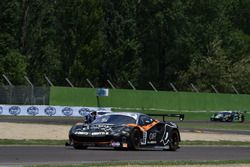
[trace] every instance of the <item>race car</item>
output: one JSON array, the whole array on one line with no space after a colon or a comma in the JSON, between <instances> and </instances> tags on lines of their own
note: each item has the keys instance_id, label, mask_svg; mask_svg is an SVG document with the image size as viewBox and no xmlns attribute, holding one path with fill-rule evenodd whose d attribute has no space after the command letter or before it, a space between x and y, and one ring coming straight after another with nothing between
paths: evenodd
<instances>
[{"instance_id":1,"label":"race car","mask_svg":"<svg viewBox=\"0 0 250 167\"><path fill-rule=\"evenodd\" d=\"M217 112L213 114L210 118L211 121L215 121L228 122L238 121L239 122L244 122L244 118L245 120L243 112L237 111L220 111L222 112Z\"/></svg>"},{"instance_id":2,"label":"race car","mask_svg":"<svg viewBox=\"0 0 250 167\"><path fill-rule=\"evenodd\" d=\"M160 121L152 118L146 114L130 112L111 112L97 118L92 122L88 124L84 123L78 123L71 128L69 132L69 141L65 146L72 146L76 149L86 149L91 146L97 147L100 146L110 146L115 149L124 150L136 150L144 147L159 148L159 149L175 151L179 148L179 142L181 141L180 134L178 127L175 123L171 122L164 121ZM172 116L184 118L184 115L175 114L167 115L161 114L160 116ZM154 116L158 116L155 113Z\"/></svg>"}]
</instances>

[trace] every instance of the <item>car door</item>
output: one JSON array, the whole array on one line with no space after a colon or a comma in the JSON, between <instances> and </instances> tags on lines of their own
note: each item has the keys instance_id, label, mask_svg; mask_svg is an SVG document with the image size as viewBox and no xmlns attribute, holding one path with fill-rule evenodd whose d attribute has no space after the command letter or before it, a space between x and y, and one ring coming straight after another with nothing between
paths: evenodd
<instances>
[{"instance_id":1,"label":"car door","mask_svg":"<svg viewBox=\"0 0 250 167\"><path fill-rule=\"evenodd\" d=\"M143 136L144 144L147 144L152 145L157 144L157 138L159 131L158 127L155 125L157 125L159 121L155 120L150 117L146 115L141 115L139 119L139 125L144 129Z\"/></svg>"}]
</instances>

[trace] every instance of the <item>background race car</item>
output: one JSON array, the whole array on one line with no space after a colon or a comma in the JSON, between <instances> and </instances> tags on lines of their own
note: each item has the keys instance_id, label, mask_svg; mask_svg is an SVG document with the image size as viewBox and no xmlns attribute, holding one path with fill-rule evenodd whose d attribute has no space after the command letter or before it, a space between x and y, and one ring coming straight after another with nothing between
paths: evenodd
<instances>
[{"instance_id":1,"label":"background race car","mask_svg":"<svg viewBox=\"0 0 250 167\"><path fill-rule=\"evenodd\" d=\"M245 119L244 114L243 112L237 111L220 111L222 112L217 112L213 114L210 118L211 121L215 121L228 122L244 122Z\"/></svg>"}]
</instances>

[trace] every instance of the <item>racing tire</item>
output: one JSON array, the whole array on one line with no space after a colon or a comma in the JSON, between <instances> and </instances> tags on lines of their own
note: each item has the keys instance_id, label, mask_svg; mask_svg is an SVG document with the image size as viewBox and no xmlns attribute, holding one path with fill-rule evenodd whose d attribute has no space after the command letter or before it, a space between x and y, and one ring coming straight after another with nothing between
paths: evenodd
<instances>
[{"instance_id":1,"label":"racing tire","mask_svg":"<svg viewBox=\"0 0 250 167\"><path fill-rule=\"evenodd\" d=\"M242 115L240 121L242 123L243 123L245 119L244 115Z\"/></svg>"},{"instance_id":2,"label":"racing tire","mask_svg":"<svg viewBox=\"0 0 250 167\"><path fill-rule=\"evenodd\" d=\"M87 146L85 146L81 144L73 144L74 149L82 150L87 149Z\"/></svg>"},{"instance_id":3,"label":"racing tire","mask_svg":"<svg viewBox=\"0 0 250 167\"><path fill-rule=\"evenodd\" d=\"M179 132L178 134L177 130L173 130L171 136L169 140L169 150L172 151L176 151L179 147Z\"/></svg>"},{"instance_id":4,"label":"racing tire","mask_svg":"<svg viewBox=\"0 0 250 167\"><path fill-rule=\"evenodd\" d=\"M130 135L128 142L128 149L131 150L135 150L139 149L140 145L140 133L138 129L133 129Z\"/></svg>"}]
</instances>

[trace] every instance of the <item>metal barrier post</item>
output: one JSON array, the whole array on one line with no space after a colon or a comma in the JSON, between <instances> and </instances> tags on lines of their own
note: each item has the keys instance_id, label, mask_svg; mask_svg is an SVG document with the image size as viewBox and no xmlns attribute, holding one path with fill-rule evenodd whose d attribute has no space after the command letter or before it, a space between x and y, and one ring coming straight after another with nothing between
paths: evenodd
<instances>
[{"instance_id":1,"label":"metal barrier post","mask_svg":"<svg viewBox=\"0 0 250 167\"><path fill-rule=\"evenodd\" d=\"M128 82L130 86L131 86L133 90L136 90L135 86L129 81Z\"/></svg>"},{"instance_id":2,"label":"metal barrier post","mask_svg":"<svg viewBox=\"0 0 250 167\"><path fill-rule=\"evenodd\" d=\"M14 86L5 74L2 75L4 79L8 82L9 86L9 90L10 88L9 93L9 104L12 104L12 98L13 88Z\"/></svg>"},{"instance_id":3,"label":"metal barrier post","mask_svg":"<svg viewBox=\"0 0 250 167\"><path fill-rule=\"evenodd\" d=\"M235 85L232 85L232 88L236 94L239 94L238 90L233 86Z\"/></svg>"},{"instance_id":4,"label":"metal barrier post","mask_svg":"<svg viewBox=\"0 0 250 167\"><path fill-rule=\"evenodd\" d=\"M175 92L179 92L178 91L174 85L174 84L170 82L170 85Z\"/></svg>"},{"instance_id":5,"label":"metal barrier post","mask_svg":"<svg viewBox=\"0 0 250 167\"><path fill-rule=\"evenodd\" d=\"M88 78L86 80L91 87L94 88L96 88L94 86Z\"/></svg>"},{"instance_id":6,"label":"metal barrier post","mask_svg":"<svg viewBox=\"0 0 250 167\"><path fill-rule=\"evenodd\" d=\"M214 85L211 85L212 89L216 92L214 93L219 93L217 89L216 89Z\"/></svg>"},{"instance_id":7,"label":"metal barrier post","mask_svg":"<svg viewBox=\"0 0 250 167\"><path fill-rule=\"evenodd\" d=\"M115 86L110 82L112 81L108 80L107 81L112 88L113 89L115 89Z\"/></svg>"},{"instance_id":8,"label":"metal barrier post","mask_svg":"<svg viewBox=\"0 0 250 167\"><path fill-rule=\"evenodd\" d=\"M197 93L199 93L198 89L191 83L192 84L190 84L193 90Z\"/></svg>"},{"instance_id":9,"label":"metal barrier post","mask_svg":"<svg viewBox=\"0 0 250 167\"><path fill-rule=\"evenodd\" d=\"M73 87L74 87L74 86L67 77L66 79L65 77L65 79L70 86Z\"/></svg>"},{"instance_id":10,"label":"metal barrier post","mask_svg":"<svg viewBox=\"0 0 250 167\"><path fill-rule=\"evenodd\" d=\"M152 83L153 82L148 82L151 87L152 87L155 92L159 92L158 91Z\"/></svg>"},{"instance_id":11,"label":"metal barrier post","mask_svg":"<svg viewBox=\"0 0 250 167\"><path fill-rule=\"evenodd\" d=\"M52 88L54 86L52 82L50 80L45 74L44 76L46 80L49 84Z\"/></svg>"},{"instance_id":12,"label":"metal barrier post","mask_svg":"<svg viewBox=\"0 0 250 167\"><path fill-rule=\"evenodd\" d=\"M24 76L25 80L28 82L31 87L31 104L34 104L35 103L34 94L34 86L27 76Z\"/></svg>"}]
</instances>

